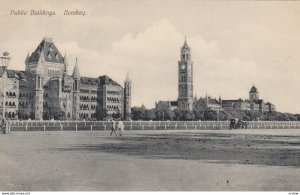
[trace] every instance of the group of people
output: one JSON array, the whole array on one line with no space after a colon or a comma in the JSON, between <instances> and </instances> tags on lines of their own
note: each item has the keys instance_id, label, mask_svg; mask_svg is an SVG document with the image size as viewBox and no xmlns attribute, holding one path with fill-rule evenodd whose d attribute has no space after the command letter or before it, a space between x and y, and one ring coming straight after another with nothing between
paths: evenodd
<instances>
[{"instance_id":1,"label":"group of people","mask_svg":"<svg viewBox=\"0 0 300 195\"><path fill-rule=\"evenodd\" d=\"M121 120L119 121L114 121L112 118L111 123L111 127L112 125L111 130L110 136L112 136L113 132L116 136L118 136L117 133L118 130L119 137L120 135L121 137L124 131L124 125L122 121Z\"/></svg>"}]
</instances>

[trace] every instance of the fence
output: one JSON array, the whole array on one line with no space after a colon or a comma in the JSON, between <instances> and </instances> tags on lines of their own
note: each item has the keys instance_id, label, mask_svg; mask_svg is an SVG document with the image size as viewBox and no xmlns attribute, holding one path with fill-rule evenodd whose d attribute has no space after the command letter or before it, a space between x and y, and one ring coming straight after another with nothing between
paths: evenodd
<instances>
[{"instance_id":1,"label":"fence","mask_svg":"<svg viewBox=\"0 0 300 195\"><path fill-rule=\"evenodd\" d=\"M12 120L7 122L9 131L96 131L111 130L111 122L107 121L33 121L22 121ZM124 121L124 129L127 130L217 130L228 129L229 125L229 121ZM249 121L248 129L300 129L300 121Z\"/></svg>"}]
</instances>

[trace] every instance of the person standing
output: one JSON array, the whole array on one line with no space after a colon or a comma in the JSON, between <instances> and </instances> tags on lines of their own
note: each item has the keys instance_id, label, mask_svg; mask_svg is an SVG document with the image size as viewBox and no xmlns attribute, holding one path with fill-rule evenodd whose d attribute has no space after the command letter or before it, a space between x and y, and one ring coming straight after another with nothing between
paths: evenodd
<instances>
[{"instance_id":1,"label":"person standing","mask_svg":"<svg viewBox=\"0 0 300 195\"><path fill-rule=\"evenodd\" d=\"M118 121L118 127L119 135L122 136L124 131L124 125L122 120Z\"/></svg>"},{"instance_id":2,"label":"person standing","mask_svg":"<svg viewBox=\"0 0 300 195\"><path fill-rule=\"evenodd\" d=\"M112 128L111 126L111 131L110 136L112 136L113 131L117 137L116 128L116 124L114 120L112 118L111 124Z\"/></svg>"}]
</instances>

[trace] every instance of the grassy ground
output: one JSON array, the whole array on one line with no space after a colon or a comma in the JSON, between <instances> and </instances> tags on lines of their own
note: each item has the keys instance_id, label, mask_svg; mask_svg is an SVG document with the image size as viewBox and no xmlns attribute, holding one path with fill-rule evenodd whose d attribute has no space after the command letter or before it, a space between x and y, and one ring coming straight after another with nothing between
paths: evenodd
<instances>
[{"instance_id":1,"label":"grassy ground","mask_svg":"<svg viewBox=\"0 0 300 195\"><path fill-rule=\"evenodd\" d=\"M9 190L48 191L73 191L90 190L94 191L111 190L196 190L200 191L213 190L228 190L299 191L300 161L300 130L295 129L291 130L234 130L170 131L126 131L123 137L109 136L109 131L87 132L67 132L63 131L49 132L13 132L9 135L0 135L0 191Z\"/></svg>"}]
</instances>

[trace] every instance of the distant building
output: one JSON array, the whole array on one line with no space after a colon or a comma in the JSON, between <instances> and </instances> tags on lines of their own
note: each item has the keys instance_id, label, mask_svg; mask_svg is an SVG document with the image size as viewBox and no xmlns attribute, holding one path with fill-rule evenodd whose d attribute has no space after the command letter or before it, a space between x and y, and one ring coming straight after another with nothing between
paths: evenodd
<instances>
[{"instance_id":1,"label":"distant building","mask_svg":"<svg viewBox=\"0 0 300 195\"><path fill-rule=\"evenodd\" d=\"M276 111L275 105L269 102L266 103L265 104L263 99L259 99L259 93L256 87L254 86L252 86L249 92L249 99L244 100L240 99L234 100L222 100L222 107L225 108L223 109L228 111L233 110L248 111L264 113L265 112L269 112Z\"/></svg>"},{"instance_id":2,"label":"distant building","mask_svg":"<svg viewBox=\"0 0 300 195\"><path fill-rule=\"evenodd\" d=\"M176 101L159 101L155 103L155 108L161 110L165 109L174 110L177 108L178 108L178 102Z\"/></svg>"},{"instance_id":3,"label":"distant building","mask_svg":"<svg viewBox=\"0 0 300 195\"><path fill-rule=\"evenodd\" d=\"M236 110L244 111L249 110L250 112L251 107L250 103L247 101L245 101L241 99L236 99L238 100L222 100L222 105L223 109L227 111Z\"/></svg>"},{"instance_id":4,"label":"distant building","mask_svg":"<svg viewBox=\"0 0 300 195\"><path fill-rule=\"evenodd\" d=\"M9 119L25 119L29 118L38 120L47 119L51 119L88 120L95 119L95 115L97 106L103 108L107 109L109 115L116 113L120 113L123 118L128 118L131 108L131 82L127 78L125 82L126 94L124 97L124 90L122 86L105 75L97 78L85 77L81 76L77 59L75 65L72 76L68 74L67 68L69 64L66 54L62 56L51 38L44 38L33 53L27 56L25 62L26 67L25 71L12 70L0 68L0 90L3 91L5 82L7 92L0 97L1 106L5 95L5 117ZM126 110L123 109L126 104Z\"/></svg>"},{"instance_id":5,"label":"distant building","mask_svg":"<svg viewBox=\"0 0 300 195\"><path fill-rule=\"evenodd\" d=\"M197 100L194 101L194 109L199 110L204 110L202 111L209 110L213 110L218 111L223 110L222 106L221 101L206 95L206 97L205 98L201 98L201 97Z\"/></svg>"}]
</instances>

